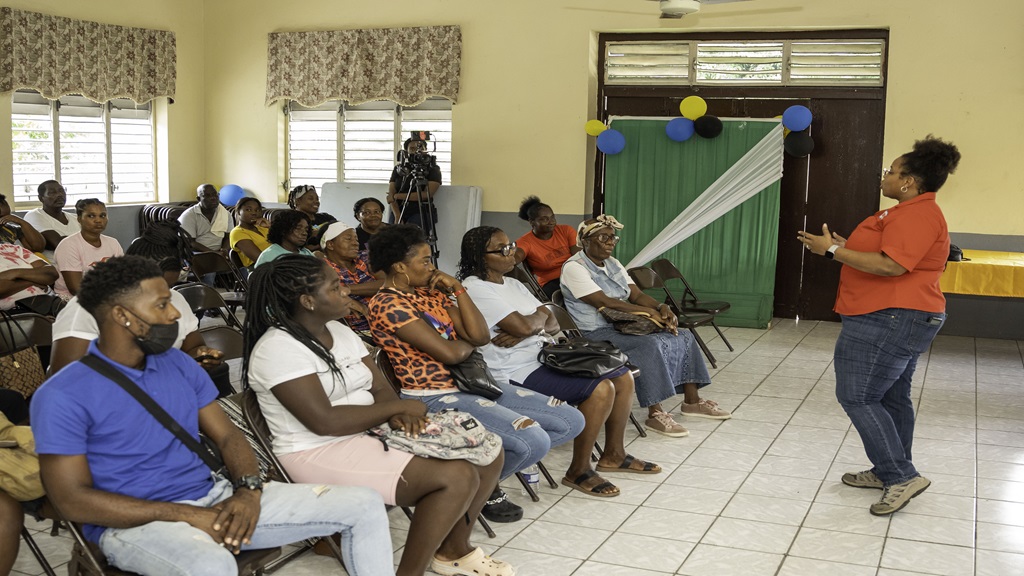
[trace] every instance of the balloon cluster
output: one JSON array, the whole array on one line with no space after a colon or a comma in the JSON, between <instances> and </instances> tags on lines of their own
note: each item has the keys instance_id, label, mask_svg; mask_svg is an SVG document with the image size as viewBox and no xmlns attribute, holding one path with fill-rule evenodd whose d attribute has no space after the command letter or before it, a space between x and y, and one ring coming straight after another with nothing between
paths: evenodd
<instances>
[{"instance_id":1,"label":"balloon cluster","mask_svg":"<svg viewBox=\"0 0 1024 576\"><path fill-rule=\"evenodd\" d=\"M722 121L715 116L706 114L707 110L707 102L699 96L688 96L681 101L679 108L683 117L672 119L666 126L666 134L672 140L678 142L686 141L695 134L704 138L711 139L720 135L723 129Z\"/></svg>"},{"instance_id":2,"label":"balloon cluster","mask_svg":"<svg viewBox=\"0 0 1024 576\"><path fill-rule=\"evenodd\" d=\"M795 157L806 157L814 150L814 142L808 131L813 118L811 111L807 107L800 105L794 105L787 108L782 115L782 123L786 131L784 142L784 148L786 152Z\"/></svg>"},{"instance_id":3,"label":"balloon cluster","mask_svg":"<svg viewBox=\"0 0 1024 576\"><path fill-rule=\"evenodd\" d=\"M717 116L707 115L707 103L702 97L692 95L683 99L679 106L682 117L670 120L665 127L666 134L672 141L681 142L688 140L695 134L703 138L710 139L718 137L723 131L723 124ZM794 105L786 109L781 118L785 130L784 147L786 152L795 157L805 157L814 150L814 142L809 133L809 128L813 117L811 112L806 106ZM597 148L606 155L613 155L622 152L626 145L625 136L620 132L609 127L600 120L593 119L586 122L586 132L591 136L597 136Z\"/></svg>"}]
</instances>

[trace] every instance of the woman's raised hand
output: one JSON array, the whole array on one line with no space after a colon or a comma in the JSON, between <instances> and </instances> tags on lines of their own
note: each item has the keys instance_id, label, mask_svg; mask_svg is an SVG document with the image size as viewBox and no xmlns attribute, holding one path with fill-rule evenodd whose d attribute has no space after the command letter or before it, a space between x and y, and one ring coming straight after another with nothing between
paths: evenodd
<instances>
[{"instance_id":1,"label":"woman's raised hand","mask_svg":"<svg viewBox=\"0 0 1024 576\"><path fill-rule=\"evenodd\" d=\"M463 288L457 279L439 270L435 270L429 279L427 287L432 290L437 290L451 294Z\"/></svg>"}]
</instances>

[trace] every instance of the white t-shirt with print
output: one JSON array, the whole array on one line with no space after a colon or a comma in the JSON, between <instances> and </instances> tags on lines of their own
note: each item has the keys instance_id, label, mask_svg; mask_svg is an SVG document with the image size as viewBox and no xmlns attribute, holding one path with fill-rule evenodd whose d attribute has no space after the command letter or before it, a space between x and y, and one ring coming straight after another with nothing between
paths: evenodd
<instances>
[{"instance_id":1,"label":"white t-shirt with print","mask_svg":"<svg viewBox=\"0 0 1024 576\"><path fill-rule=\"evenodd\" d=\"M308 375L316 374L332 406L347 405L371 406L375 401L370 391L372 384L372 373L362 360L368 353L362 341L347 327L336 321L330 321L327 326L333 340L333 345L330 351L341 372L340 376L331 372L327 363L285 331L272 327L257 342L250 357L249 383L256 392L260 406L273 437L274 453L283 454L311 449L355 436L321 436L309 430L276 398L271 390L276 385Z\"/></svg>"}]
</instances>

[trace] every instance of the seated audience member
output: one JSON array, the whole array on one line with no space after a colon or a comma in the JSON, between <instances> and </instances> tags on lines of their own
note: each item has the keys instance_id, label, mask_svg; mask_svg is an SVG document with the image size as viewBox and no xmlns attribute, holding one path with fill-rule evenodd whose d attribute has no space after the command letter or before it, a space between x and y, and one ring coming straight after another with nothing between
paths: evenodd
<instances>
[{"instance_id":1,"label":"seated audience member","mask_svg":"<svg viewBox=\"0 0 1024 576\"><path fill-rule=\"evenodd\" d=\"M383 285L383 280L377 280L369 270L368 265L359 252L356 230L341 222L330 223L321 236L321 246L324 258L337 275L341 283L348 288L351 300L350 313L343 319L355 331L368 331L369 327L366 319L369 298L376 294Z\"/></svg>"},{"instance_id":2,"label":"seated audience member","mask_svg":"<svg viewBox=\"0 0 1024 576\"><path fill-rule=\"evenodd\" d=\"M125 254L140 256L156 261L169 288L177 284L182 272L182 264L190 254L189 236L182 232L177 221L170 220L152 223L142 235L129 246ZM99 336L99 329L95 318L80 306L77 297L71 299L55 320L52 329L53 345L48 373L53 374L86 354L90 342ZM198 361L211 378L218 389L219 397L233 394L228 366L222 362L223 352L208 347L200 331L198 318L191 312L189 303L179 292L172 290L170 294L170 303L181 313L173 346Z\"/></svg>"},{"instance_id":3,"label":"seated audience member","mask_svg":"<svg viewBox=\"0 0 1024 576\"><path fill-rule=\"evenodd\" d=\"M190 207L177 218L183 229L192 237L192 251L197 252L219 252L223 257L228 257L229 239L229 232L232 227L232 216L225 207L221 205L218 191L212 184L202 184L197 189L197 204Z\"/></svg>"},{"instance_id":4,"label":"seated audience member","mask_svg":"<svg viewBox=\"0 0 1024 576\"><path fill-rule=\"evenodd\" d=\"M385 208L383 204L375 198L369 197L358 200L354 206L354 213L355 217L359 223L356 227L356 231L358 242L358 248L364 259L366 258L367 243L370 237L374 235L381 230L383 226L388 226L383 221L383 216Z\"/></svg>"},{"instance_id":5,"label":"seated audience member","mask_svg":"<svg viewBox=\"0 0 1024 576\"><path fill-rule=\"evenodd\" d=\"M542 334L554 334L560 331L557 320L519 281L503 275L514 267L514 246L500 229L486 226L471 229L463 236L459 275L489 326L492 342L480 348L489 368L497 379L576 405L584 416L587 425L574 441L573 459L561 483L582 492L601 497L617 496L620 490L593 471L589 462L601 427L605 428L606 436L602 455L597 464L598 470L607 472L658 473L662 469L655 464L642 461L627 454L624 443L624 432L633 402L634 383L630 371L625 366L596 378L571 376L554 371L541 364L537 359L543 345Z\"/></svg>"},{"instance_id":6,"label":"seated audience member","mask_svg":"<svg viewBox=\"0 0 1024 576\"><path fill-rule=\"evenodd\" d=\"M373 338L388 354L402 388L402 397L423 400L431 410L458 409L473 415L487 428L501 437L506 455L501 477L506 477L539 461L549 449L575 438L584 427L583 416L572 406L540 394L502 384L503 394L494 402L457 390L447 366L463 362L474 350L490 341L488 326L467 291L457 279L434 268L430 258L430 248L421 229L412 225L392 225L370 238L369 249L372 268L385 273L384 286L370 301L370 325ZM483 511L488 520L503 522L518 521L522 515L522 509L510 502L498 488Z\"/></svg>"},{"instance_id":7,"label":"seated audience member","mask_svg":"<svg viewBox=\"0 0 1024 576\"><path fill-rule=\"evenodd\" d=\"M229 236L231 248L236 252L243 266L247 268L251 268L259 256L270 244L267 236L270 225L269 221L263 217L263 208L259 199L252 197L242 197L235 205L235 214L238 224L231 231Z\"/></svg>"},{"instance_id":8,"label":"seated audience member","mask_svg":"<svg viewBox=\"0 0 1024 576\"><path fill-rule=\"evenodd\" d=\"M689 432L664 411L661 403L680 392L685 395L681 409L682 415L715 419L728 419L732 415L712 401L699 398L698 389L711 383L710 377L698 344L689 331L677 329L677 318L668 305L658 302L640 290L631 280L622 264L610 254L620 238L617 233L623 226L611 216L601 215L580 224L578 235L583 250L570 257L562 268L561 287L567 309L588 340L609 340L623 351L640 370L636 383L636 392L641 406L648 408L647 428L668 436L677 437L687 436ZM661 319L671 328L671 332L658 332L642 336L619 333L598 311L602 306L626 312L644 312Z\"/></svg>"},{"instance_id":9,"label":"seated audience member","mask_svg":"<svg viewBox=\"0 0 1024 576\"><path fill-rule=\"evenodd\" d=\"M542 203L538 197L530 196L522 202L518 214L519 218L528 221L532 229L516 240L515 263L525 261L536 276L540 285L549 299L560 286L559 280L562 266L567 259L581 249L577 244L576 231L570 226L557 224L553 211L547 204Z\"/></svg>"},{"instance_id":10,"label":"seated audience member","mask_svg":"<svg viewBox=\"0 0 1024 576\"><path fill-rule=\"evenodd\" d=\"M109 258L123 255L123 250L116 239L102 234L108 223L107 212L104 203L94 198L78 200L75 207L81 231L69 236L62 241L55 252L53 262L60 275L54 286L55 293L66 301L76 294L84 275L98 263Z\"/></svg>"},{"instance_id":11,"label":"seated audience member","mask_svg":"<svg viewBox=\"0 0 1024 576\"><path fill-rule=\"evenodd\" d=\"M5 195L0 194L0 243L18 244L37 254L46 249L46 241L40 233L27 221L13 214L10 206Z\"/></svg>"},{"instance_id":12,"label":"seated audience member","mask_svg":"<svg viewBox=\"0 0 1024 576\"><path fill-rule=\"evenodd\" d=\"M299 185L290 191L287 201L290 208L300 211L308 217L310 226L307 240L305 247L314 252L319 249L320 234L327 224L337 221L331 214L319 212L320 202L315 186L310 185Z\"/></svg>"},{"instance_id":13,"label":"seated audience member","mask_svg":"<svg viewBox=\"0 0 1024 576\"><path fill-rule=\"evenodd\" d=\"M310 228L310 220L306 214L297 210L288 210L276 214L267 234L267 239L272 243L262 251L252 267L255 268L280 256L290 254L314 255L306 246Z\"/></svg>"},{"instance_id":14,"label":"seated audience member","mask_svg":"<svg viewBox=\"0 0 1024 576\"><path fill-rule=\"evenodd\" d=\"M46 242L44 256L52 262L54 251L59 243L65 238L80 231L80 224L76 219L70 218L63 210L66 203L66 191L60 183L54 180L48 180L41 183L37 189L38 198L43 206L27 211L24 219L42 234Z\"/></svg>"},{"instance_id":15,"label":"seated audience member","mask_svg":"<svg viewBox=\"0 0 1024 576\"><path fill-rule=\"evenodd\" d=\"M333 319L345 316L352 301L347 296L348 289L338 283L333 268L313 257L288 255L258 269L251 278L250 304L245 327L246 347L244 377L256 392L274 439L274 450L293 479L300 482L361 486L379 491L386 504L417 507L398 569L398 575L422 575L429 567L439 574L515 574L508 564L491 559L468 542L473 524L497 482L503 461L501 457L483 468L461 460L426 459L394 449L388 451L378 439L364 434L369 428L386 423L411 435L420 432L428 420L426 404L417 399L399 399L385 377L378 371L361 340L349 329Z\"/></svg>"},{"instance_id":16,"label":"seated audience member","mask_svg":"<svg viewBox=\"0 0 1024 576\"><path fill-rule=\"evenodd\" d=\"M9 575L17 558L20 546L21 532L24 525L25 512L19 502L0 489L0 576L5 576Z\"/></svg>"},{"instance_id":17,"label":"seated audience member","mask_svg":"<svg viewBox=\"0 0 1024 576\"><path fill-rule=\"evenodd\" d=\"M48 297L52 300L50 287L58 278L57 270L41 258L24 247L15 244L3 243L0 246L0 310L11 310L15 308L30 311L36 311L31 301Z\"/></svg>"},{"instance_id":18,"label":"seated audience member","mask_svg":"<svg viewBox=\"0 0 1024 576\"><path fill-rule=\"evenodd\" d=\"M392 551L387 517L379 495L366 488L260 482L258 462L245 438L215 402L216 389L195 361L171 346L179 313L170 302L170 291L156 262L130 255L101 263L83 279L79 299L83 308L97 319L101 335L89 345L89 353L108 363L152 397L194 439L202 431L219 449L231 479L218 475L117 384L78 361L52 376L36 393L30 406L43 479L49 498L66 519L83 523L86 537L99 546L106 558L120 569L141 574L235 574L237 569L233 554L242 549L272 547L341 531L347 543L343 548L347 565L357 574L392 574Z\"/></svg>"}]
</instances>

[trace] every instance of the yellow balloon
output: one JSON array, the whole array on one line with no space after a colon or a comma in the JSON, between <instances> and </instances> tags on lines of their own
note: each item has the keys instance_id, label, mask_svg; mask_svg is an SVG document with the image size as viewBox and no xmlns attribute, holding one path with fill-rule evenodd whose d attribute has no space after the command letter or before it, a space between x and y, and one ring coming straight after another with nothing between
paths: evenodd
<instances>
[{"instance_id":1,"label":"yellow balloon","mask_svg":"<svg viewBox=\"0 0 1024 576\"><path fill-rule=\"evenodd\" d=\"M591 136L597 136L607 129L607 127L604 123L599 120L594 119L587 121L586 126L586 132Z\"/></svg>"},{"instance_id":2,"label":"yellow balloon","mask_svg":"<svg viewBox=\"0 0 1024 576\"><path fill-rule=\"evenodd\" d=\"M784 137L789 135L788 134L792 131L789 128L784 128ZM778 115L773 118L778 119L781 121L783 117L782 115Z\"/></svg>"},{"instance_id":3,"label":"yellow balloon","mask_svg":"<svg viewBox=\"0 0 1024 576\"><path fill-rule=\"evenodd\" d=\"M689 96L684 98L680 104L680 111L683 116L691 120L695 120L706 114L707 110L707 104L704 99L698 96Z\"/></svg>"}]
</instances>

